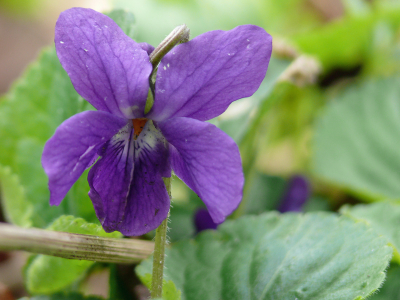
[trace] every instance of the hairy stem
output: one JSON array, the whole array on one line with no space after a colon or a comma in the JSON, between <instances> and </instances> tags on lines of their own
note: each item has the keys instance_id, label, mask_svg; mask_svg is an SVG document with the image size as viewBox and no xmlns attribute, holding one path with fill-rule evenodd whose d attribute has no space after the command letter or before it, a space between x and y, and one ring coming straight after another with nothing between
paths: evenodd
<instances>
[{"instance_id":1,"label":"hairy stem","mask_svg":"<svg viewBox=\"0 0 400 300\"><path fill-rule=\"evenodd\" d=\"M163 277L165 254L165 247L167 240L166 234L167 230L168 216L156 230L155 243L153 259L152 281L151 290L151 298L161 298L162 296ZM171 177L167 178L163 178L168 194L171 200Z\"/></svg>"},{"instance_id":2,"label":"hairy stem","mask_svg":"<svg viewBox=\"0 0 400 300\"><path fill-rule=\"evenodd\" d=\"M34 228L22 228L4 223L0 223L0 250L4 251L21 250L27 251L33 253L55 256L71 259L87 260L92 261L124 264L138 262L148 257L152 252L154 248L154 243L147 241L128 239L107 238L89 235L66 233Z\"/></svg>"}]
</instances>

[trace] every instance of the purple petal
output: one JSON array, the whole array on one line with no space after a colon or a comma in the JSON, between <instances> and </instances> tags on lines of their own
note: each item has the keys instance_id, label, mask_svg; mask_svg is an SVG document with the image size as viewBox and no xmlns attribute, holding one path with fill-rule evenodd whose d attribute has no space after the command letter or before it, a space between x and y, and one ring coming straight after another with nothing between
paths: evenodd
<instances>
[{"instance_id":1,"label":"purple petal","mask_svg":"<svg viewBox=\"0 0 400 300\"><path fill-rule=\"evenodd\" d=\"M155 47L147 43L143 42L141 43L139 43L139 45L142 49L146 51L149 56L153 51L154 51Z\"/></svg>"},{"instance_id":2,"label":"purple petal","mask_svg":"<svg viewBox=\"0 0 400 300\"><path fill-rule=\"evenodd\" d=\"M146 124L135 143L135 167L134 176L128 202L124 222L118 225L118 230L128 236L135 235L141 235L150 231L158 227L168 214L170 206L170 200L162 178L171 176L171 169L169 165L167 144L159 129L158 131L150 120Z\"/></svg>"},{"instance_id":3,"label":"purple petal","mask_svg":"<svg viewBox=\"0 0 400 300\"><path fill-rule=\"evenodd\" d=\"M287 187L280 206L278 210L282 213L292 211L297 212L301 212L303 206L308 199L310 195L310 191L309 184L306 178L298 175L291 178Z\"/></svg>"},{"instance_id":4,"label":"purple petal","mask_svg":"<svg viewBox=\"0 0 400 300\"><path fill-rule=\"evenodd\" d=\"M131 121L115 135L113 136L111 140L104 145L98 153L101 157L91 169L88 176L88 180L90 187L89 195L92 201L98 218L102 224L106 231L114 231L119 222L123 219L127 202L127 197L133 176L134 164L133 160L134 156L133 133Z\"/></svg>"},{"instance_id":5,"label":"purple petal","mask_svg":"<svg viewBox=\"0 0 400 300\"><path fill-rule=\"evenodd\" d=\"M188 117L200 120L209 120L219 115L226 110L230 103L241 98L251 96L258 88L265 76L268 66L272 49L272 38L264 29L251 25L243 25L228 31L212 31L205 33L186 43L179 45L173 49L164 57L159 66L156 81L155 100L154 105L149 114L149 118L159 121L174 117Z\"/></svg>"},{"instance_id":6,"label":"purple petal","mask_svg":"<svg viewBox=\"0 0 400 300\"><path fill-rule=\"evenodd\" d=\"M188 118L175 118L159 123L160 128L170 145L170 153L171 165L177 176L183 180L205 203L210 214L215 223L219 223L223 222L226 216L233 212L241 202L244 179L241 164L241 160L238 148L233 139L212 124Z\"/></svg>"},{"instance_id":7,"label":"purple petal","mask_svg":"<svg viewBox=\"0 0 400 300\"><path fill-rule=\"evenodd\" d=\"M159 131L154 126L152 122L148 121L136 141L132 139L132 126L126 129L126 135L114 140L114 146L104 153L102 159L104 163L98 167L100 160L91 170L88 177L91 190L89 195L93 202L98 217L107 232L117 230L128 236L144 234L156 228L167 217L170 201L162 177L171 176L168 161L168 151L165 140Z\"/></svg>"},{"instance_id":8,"label":"purple petal","mask_svg":"<svg viewBox=\"0 0 400 300\"><path fill-rule=\"evenodd\" d=\"M53 137L48 140L44 148L42 159L42 164L46 173L49 178L50 200L50 205L59 205L68 191L83 172L88 167L92 164L97 156L98 149L117 132L122 127L126 124L126 120L112 115L106 112L94 111L86 111L73 116L62 123L57 129Z\"/></svg>"},{"instance_id":9,"label":"purple petal","mask_svg":"<svg viewBox=\"0 0 400 300\"><path fill-rule=\"evenodd\" d=\"M56 24L55 33L55 44L58 57L62 65L67 72L77 92L97 109L130 119L143 116L149 87L148 78L152 70L147 53L135 42L124 33L112 19L91 9L79 8L72 8L61 13Z\"/></svg>"},{"instance_id":10,"label":"purple petal","mask_svg":"<svg viewBox=\"0 0 400 300\"><path fill-rule=\"evenodd\" d=\"M217 229L218 224L214 223L209 213L206 209L200 209L195 213L194 220L194 221L196 229L196 233L209 229Z\"/></svg>"}]
</instances>

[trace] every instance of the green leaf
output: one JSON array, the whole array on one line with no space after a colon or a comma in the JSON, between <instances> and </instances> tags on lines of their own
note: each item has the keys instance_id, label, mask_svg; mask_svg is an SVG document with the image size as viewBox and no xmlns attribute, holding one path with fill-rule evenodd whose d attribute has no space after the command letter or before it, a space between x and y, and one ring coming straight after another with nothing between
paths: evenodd
<instances>
[{"instance_id":1,"label":"green leaf","mask_svg":"<svg viewBox=\"0 0 400 300\"><path fill-rule=\"evenodd\" d=\"M12 174L10 167L4 167L0 165L0 188L2 203L2 207L6 213L5 216L7 221L15 224L21 227L28 227L32 226L32 219L33 207L31 203L27 201L23 187L21 186L19 178L14 174Z\"/></svg>"},{"instance_id":2,"label":"green leaf","mask_svg":"<svg viewBox=\"0 0 400 300\"><path fill-rule=\"evenodd\" d=\"M398 78L389 78L384 80L368 80L359 85L350 87L329 104L317 124L314 140L314 155L313 160L314 170L317 175L354 193L368 200L386 199L400 199L400 157L398 151L400 144L400 82Z\"/></svg>"},{"instance_id":3,"label":"green leaf","mask_svg":"<svg viewBox=\"0 0 400 300\"><path fill-rule=\"evenodd\" d=\"M395 30L399 30L400 22L399 16L400 10L400 5L383 7L379 9L370 10L368 5L361 5L366 1L346 0L346 9L352 13L340 19L335 22L331 22L324 26L315 27L314 30L302 32L293 37L292 40L301 52L315 56L319 59L326 70L337 68L341 68L348 69L364 63L368 58L375 28L381 22L390 24Z\"/></svg>"},{"instance_id":4,"label":"green leaf","mask_svg":"<svg viewBox=\"0 0 400 300\"><path fill-rule=\"evenodd\" d=\"M386 245L386 239L379 236L362 223L356 223L348 218L326 213L296 214L283 214L270 213L257 216L247 216L234 221L227 221L221 225L217 231L205 231L194 240L177 242L167 251L165 275L166 280L172 280L182 292L182 299L280 299L284 300L341 299L364 299L381 285L385 277L385 270L391 258L392 249ZM135 268L140 277L151 272L152 260L148 259Z\"/></svg>"},{"instance_id":5,"label":"green leaf","mask_svg":"<svg viewBox=\"0 0 400 300\"><path fill-rule=\"evenodd\" d=\"M345 206L341 208L340 212L345 215L353 218L357 220L363 220L377 232L377 233L386 237L389 243L394 248L394 253L393 260L400 264L400 237L399 233L400 223L400 204L397 203L381 202L367 205Z\"/></svg>"},{"instance_id":6,"label":"green leaf","mask_svg":"<svg viewBox=\"0 0 400 300\"><path fill-rule=\"evenodd\" d=\"M316 56L320 61L325 69L331 69L337 67L349 68L361 63L367 54L370 39L374 22L374 16L369 14L358 17L348 16L336 22L329 23L325 26L316 28L315 30L309 32L305 32L294 37L293 41L302 52ZM353 34L348 34L350 32Z\"/></svg>"},{"instance_id":7,"label":"green leaf","mask_svg":"<svg viewBox=\"0 0 400 300\"><path fill-rule=\"evenodd\" d=\"M95 262L82 260L71 260L57 257L42 255L33 255L29 260L25 270L25 276L27 289L33 294L51 294L65 288L81 278L85 275L87 271ZM122 235L118 232L110 233L105 233L101 226L95 224L89 223L82 219L71 216L61 216L51 224L48 228L50 230L82 234L87 234L105 237L119 237Z\"/></svg>"},{"instance_id":8,"label":"green leaf","mask_svg":"<svg viewBox=\"0 0 400 300\"><path fill-rule=\"evenodd\" d=\"M45 143L51 136L59 124L69 117L84 110L90 109L90 105L79 96L74 89L67 74L60 64L53 48L44 51L36 62L30 66L22 77L18 80L0 103L0 138L2 142L2 149L0 153L0 165L9 166L14 174L19 177L20 182L25 192L26 200L30 205L23 206L32 211L33 218L32 225L38 227L46 227L49 223L62 214L75 214L90 221L96 220L95 213L87 193L88 187L82 188L78 194L74 186L75 191L68 194L68 203L57 207L49 207L49 193L47 185L47 178L41 166L41 155ZM15 215L17 212L9 211L6 206L6 215Z\"/></svg>"},{"instance_id":9,"label":"green leaf","mask_svg":"<svg viewBox=\"0 0 400 300\"><path fill-rule=\"evenodd\" d=\"M399 300L400 290L400 284L399 286L400 278L400 266L396 265L392 265L394 266L391 266L387 273L387 279L384 283L382 287L377 293L377 294L372 295L368 300Z\"/></svg>"},{"instance_id":10,"label":"green leaf","mask_svg":"<svg viewBox=\"0 0 400 300\"><path fill-rule=\"evenodd\" d=\"M181 291L177 289L173 281L169 280L168 281L164 279L163 282L162 300L180 300L181 298ZM140 278L141 281L145 284L147 288L151 289L152 275L149 273L145 274L138 274Z\"/></svg>"},{"instance_id":11,"label":"green leaf","mask_svg":"<svg viewBox=\"0 0 400 300\"><path fill-rule=\"evenodd\" d=\"M107 15L116 22L119 27L124 31L124 33L133 39L134 35L135 22L135 18L133 14L130 12L126 11L122 9L116 9L118 10L113 10L110 12L105 14Z\"/></svg>"},{"instance_id":12,"label":"green leaf","mask_svg":"<svg viewBox=\"0 0 400 300\"><path fill-rule=\"evenodd\" d=\"M79 293L71 292L73 293L57 293L52 295L46 296L45 295L37 296L30 298L26 297L19 299L22 300L100 300L104 299L96 296L85 296Z\"/></svg>"}]
</instances>

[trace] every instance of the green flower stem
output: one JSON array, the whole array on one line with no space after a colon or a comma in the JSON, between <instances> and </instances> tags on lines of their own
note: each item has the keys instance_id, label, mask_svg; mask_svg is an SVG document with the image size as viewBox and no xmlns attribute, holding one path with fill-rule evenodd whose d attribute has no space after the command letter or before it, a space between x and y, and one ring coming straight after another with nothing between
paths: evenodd
<instances>
[{"instance_id":1,"label":"green flower stem","mask_svg":"<svg viewBox=\"0 0 400 300\"><path fill-rule=\"evenodd\" d=\"M179 26L178 26L159 44L150 55L150 60L153 66L154 70L160 62L163 57L175 46L180 43L187 42L189 39L190 31L188 27L184 24Z\"/></svg>"},{"instance_id":2,"label":"green flower stem","mask_svg":"<svg viewBox=\"0 0 400 300\"><path fill-rule=\"evenodd\" d=\"M152 93L154 89L155 79L158 65L166 54L174 47L178 44L186 42L189 40L190 31L186 25L180 25L173 30L154 50L150 55L150 61L153 67L153 70L150 76L150 89L146 103L145 112L146 114L150 110L154 102L154 97ZM153 267L152 276L151 297L154 298L161 298L162 296L163 275L165 255L165 247L167 240L166 234L167 230L168 216L167 217L156 230L154 254L153 255ZM171 177L167 178L163 178L170 200L171 198Z\"/></svg>"},{"instance_id":3,"label":"green flower stem","mask_svg":"<svg viewBox=\"0 0 400 300\"><path fill-rule=\"evenodd\" d=\"M150 74L149 81L151 90L154 91L154 88L158 66L162 59L172 48L181 43L184 43L188 41L190 36L190 31L188 27L184 24L176 27L152 52L149 57L151 63L153 67L152 73ZM146 104L146 110L150 111L151 106Z\"/></svg>"},{"instance_id":4,"label":"green flower stem","mask_svg":"<svg viewBox=\"0 0 400 300\"><path fill-rule=\"evenodd\" d=\"M151 289L151 298L155 299L156 298L161 298L162 296L163 277L165 254L165 246L167 241L167 237L166 235L167 231L168 215L167 217L156 230L155 243L153 258L152 282ZM163 178L168 194L171 200L171 177L167 178Z\"/></svg>"},{"instance_id":5,"label":"green flower stem","mask_svg":"<svg viewBox=\"0 0 400 300\"><path fill-rule=\"evenodd\" d=\"M22 228L4 223L0 223L0 250L5 251L20 250L27 251L32 253L48 255L71 259L87 260L101 262L126 264L138 262L148 257L153 252L154 246L153 242L131 239L127 239L107 238L89 235L66 233L34 228Z\"/></svg>"}]
</instances>

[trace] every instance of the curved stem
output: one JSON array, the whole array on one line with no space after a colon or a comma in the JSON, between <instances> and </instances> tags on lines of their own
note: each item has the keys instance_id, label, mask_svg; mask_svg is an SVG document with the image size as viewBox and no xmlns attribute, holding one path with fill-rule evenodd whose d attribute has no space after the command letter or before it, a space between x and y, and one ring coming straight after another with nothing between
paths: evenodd
<instances>
[{"instance_id":1,"label":"curved stem","mask_svg":"<svg viewBox=\"0 0 400 300\"><path fill-rule=\"evenodd\" d=\"M127 264L141 261L151 255L154 248L154 243L147 241L128 239L109 238L90 235L66 233L34 228L23 228L4 223L0 223L0 250L5 251L24 250L32 253L56 256L64 258L94 261L101 262L122 263Z\"/></svg>"},{"instance_id":2,"label":"curved stem","mask_svg":"<svg viewBox=\"0 0 400 300\"><path fill-rule=\"evenodd\" d=\"M153 259L152 281L151 290L151 298L162 298L163 276L165 255L165 247L167 240L166 234L167 230L168 216L156 230L155 243ZM163 178L168 194L171 200L171 177L167 178Z\"/></svg>"}]
</instances>

